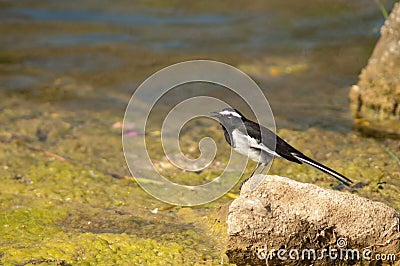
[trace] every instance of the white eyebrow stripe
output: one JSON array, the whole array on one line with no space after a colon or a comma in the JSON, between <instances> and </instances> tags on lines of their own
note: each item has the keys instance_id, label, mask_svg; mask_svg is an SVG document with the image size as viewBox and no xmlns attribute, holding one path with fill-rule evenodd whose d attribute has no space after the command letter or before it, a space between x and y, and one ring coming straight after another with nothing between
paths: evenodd
<instances>
[{"instance_id":1,"label":"white eyebrow stripe","mask_svg":"<svg viewBox=\"0 0 400 266\"><path fill-rule=\"evenodd\" d=\"M240 118L242 117L236 112L230 111L224 110L226 111L221 111L220 114L223 115L230 115Z\"/></svg>"}]
</instances>

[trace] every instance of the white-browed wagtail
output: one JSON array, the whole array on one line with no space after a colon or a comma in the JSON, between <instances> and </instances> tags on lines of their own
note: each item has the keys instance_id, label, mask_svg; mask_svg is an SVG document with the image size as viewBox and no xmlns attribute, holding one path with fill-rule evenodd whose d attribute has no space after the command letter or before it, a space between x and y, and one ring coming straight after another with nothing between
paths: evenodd
<instances>
[{"instance_id":1,"label":"white-browed wagtail","mask_svg":"<svg viewBox=\"0 0 400 266\"><path fill-rule=\"evenodd\" d=\"M212 116L218 119L224 132L225 139L234 150L248 157L254 161L258 162L256 167L248 178L244 182L250 178L261 165L264 165L260 172L261 174L268 162L271 162L274 157L283 158L289 161L300 164L305 163L310 165L321 171L334 177L349 187L352 182L351 180L339 173L311 159L290 145L289 144L267 128L246 118L237 110L230 108L226 108L221 111L212 113Z\"/></svg>"}]
</instances>

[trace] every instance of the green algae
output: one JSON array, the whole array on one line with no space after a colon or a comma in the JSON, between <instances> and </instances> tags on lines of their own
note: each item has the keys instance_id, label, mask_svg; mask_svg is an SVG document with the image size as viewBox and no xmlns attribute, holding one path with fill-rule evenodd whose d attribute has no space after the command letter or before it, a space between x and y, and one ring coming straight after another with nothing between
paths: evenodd
<instances>
[{"instance_id":1,"label":"green algae","mask_svg":"<svg viewBox=\"0 0 400 266\"><path fill-rule=\"evenodd\" d=\"M178 223L168 211L161 211L156 215L141 207L138 203L152 207L151 201L162 209L163 205L147 197L142 190L133 185L121 193L121 184L112 184L114 180L99 173L91 174L66 162L51 160L45 163L40 162L26 171L25 175L29 182L22 182L18 179L5 179L1 186L2 212L0 219L1 229L0 251L3 255L1 261L3 265L16 265L32 260L47 260L76 265L191 265L201 261L212 263L216 254L212 250L210 255L198 255L208 248L206 242L191 223ZM139 193L147 203L136 200ZM131 180L122 180L128 186ZM131 197L130 192L136 196Z\"/></svg>"},{"instance_id":2,"label":"green algae","mask_svg":"<svg viewBox=\"0 0 400 266\"><path fill-rule=\"evenodd\" d=\"M215 265L219 263L219 251L212 248L212 240L203 232L205 226L199 222L207 209L197 209L192 212L180 212L181 209L158 201L147 194L130 178L113 178L111 173L120 173L115 176L129 176L121 151L120 134L111 129L113 122L118 121L115 115L82 113L80 118L70 116L70 112L58 111L46 104L32 104L22 98L9 97L9 101L5 102L0 113L0 121L5 126L0 129L0 157L2 164L0 171L2 178L0 185L0 234L1 264L8 265L24 264L31 261L78 265L192 265L197 263ZM37 135L37 128L48 128L47 139L42 142ZM156 207L159 212L151 213Z\"/></svg>"},{"instance_id":3,"label":"green algae","mask_svg":"<svg viewBox=\"0 0 400 266\"><path fill-rule=\"evenodd\" d=\"M0 159L2 163L0 173L3 179L0 184L1 228L0 248L2 264L9 265L22 264L32 260L53 261L57 263L87 265L125 264L130 265L145 263L149 265L191 265L197 263L215 265L220 262L226 236L226 206L224 216L209 210L230 201L227 195L207 205L194 208L180 208L159 202L144 192L129 175L124 163L121 151L120 133L110 127L118 119L117 115L101 112L94 114L84 111L78 119L69 112L57 110L46 104L31 104L23 98L17 97L4 103L0 116L0 121L4 126L0 131ZM381 201L400 210L398 162L392 156L400 156L398 142L389 139L380 141L363 137L356 132L344 133L313 129L303 132L280 129L279 134L306 154L346 175L357 183L363 182L366 186L348 191L371 199ZM228 159L227 146L218 125L207 126L207 131L212 132L218 147L217 160L210 170L193 173L180 171L176 169L167 169L171 179L177 182L198 183L208 182L219 175ZM336 180L307 166L288 163L282 160L275 160L270 173L283 175L300 181L313 183L328 188L337 186ZM192 157L198 156L197 144L192 137L203 133L204 128L194 127L183 135L183 150L190 152ZM37 128L48 128L48 138L42 142L37 135ZM256 163L250 162L243 177L250 173ZM153 153L163 154L161 148L154 145ZM238 195L239 187L238 183L230 193ZM156 140L158 135L154 135L148 140Z\"/></svg>"},{"instance_id":4,"label":"green algae","mask_svg":"<svg viewBox=\"0 0 400 266\"><path fill-rule=\"evenodd\" d=\"M182 265L189 264L188 258L192 255L184 250L182 246L172 243L163 245L152 239L143 239L125 234L98 234L88 233L76 234L60 232L26 246L22 247L10 247L1 251L5 254L2 259L7 262L3 265L13 265L18 264L24 261L45 259L52 260L66 264L81 265Z\"/></svg>"}]
</instances>

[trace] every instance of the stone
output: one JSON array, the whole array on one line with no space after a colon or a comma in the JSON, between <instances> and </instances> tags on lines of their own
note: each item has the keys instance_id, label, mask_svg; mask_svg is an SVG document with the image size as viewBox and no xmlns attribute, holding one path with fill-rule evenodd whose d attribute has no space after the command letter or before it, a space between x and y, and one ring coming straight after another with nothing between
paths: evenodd
<instances>
[{"instance_id":1,"label":"stone","mask_svg":"<svg viewBox=\"0 0 400 266\"><path fill-rule=\"evenodd\" d=\"M392 208L380 203L346 192L325 189L312 184L301 183L281 176L272 176L256 175L247 181L243 186L239 197L232 202L229 208L227 221L229 238L227 244L226 253L231 263L239 265L274 265L278 264L287 265L302 265L306 263L316 265L337 265L337 259L354 263L368 260L377 254L384 254L400 260L400 214Z\"/></svg>"}]
</instances>

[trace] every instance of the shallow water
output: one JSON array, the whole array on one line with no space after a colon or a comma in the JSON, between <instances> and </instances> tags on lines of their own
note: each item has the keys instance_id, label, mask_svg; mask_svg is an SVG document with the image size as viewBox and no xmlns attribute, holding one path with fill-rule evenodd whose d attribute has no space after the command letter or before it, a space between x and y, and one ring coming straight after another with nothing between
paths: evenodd
<instances>
[{"instance_id":1,"label":"shallow water","mask_svg":"<svg viewBox=\"0 0 400 266\"><path fill-rule=\"evenodd\" d=\"M166 261L186 265L197 263L219 265L225 230L223 219L212 213L215 207L227 202L238 193L238 187L214 203L194 208L179 208L162 203L146 194L129 176L122 152L120 123L131 94L149 75L171 64L192 59L213 59L233 65L250 75L260 86L270 102L279 132L295 146L366 186L353 193L384 202L399 210L398 142L391 140L374 140L361 137L350 129L353 123L348 106L349 86L357 82L357 75L365 65L379 35L379 29L385 19L374 1L282 1L243 1L198 2L174 1L122 1L112 4L107 1L4 1L0 3L0 154L1 160L0 211L5 214L1 216L0 263L21 264L33 258L44 258L77 262L122 264L128 262L139 264L159 265ZM227 147L216 123L194 121L183 128L181 144L184 152L194 157L198 155L198 140L213 133L218 147L217 159L208 170L190 173L177 171L165 162L157 134L160 121L170 107L189 96L206 94L224 99L242 110L248 110L244 102L232 93L212 87L197 85L172 92L160 101L153 115L154 125L150 125L149 146L157 165L175 182L191 185L208 182L222 171L227 160ZM320 175L309 168L276 161L271 171L302 181L312 182L325 187L336 187L329 177ZM394 1L381 1L389 10Z\"/></svg>"},{"instance_id":2,"label":"shallow water","mask_svg":"<svg viewBox=\"0 0 400 266\"><path fill-rule=\"evenodd\" d=\"M67 3L42 1L3 2L0 14L2 21L0 28L3 33L0 42L2 49L1 56L3 68L0 83L4 89L11 90L26 89L27 93L47 85L60 76L66 76L89 82L96 90L104 90L109 93L130 92L151 73L173 63L189 59L204 58L218 60L237 66L256 79L265 93L277 117L278 125L301 129L313 126L345 131L352 127L347 104L348 87L357 81L357 75L366 63L384 19L375 2L357 1L337 1L330 3L315 1L306 1L302 4L292 1L283 4L278 1L257 1L250 5L236 1L229 4L229 9L223 4L198 3L191 5L177 1L168 4L156 1L146 2L122 2L117 5L94 1L71 1ZM382 1L389 9L394 1ZM304 67L293 71L286 71L300 65Z\"/></svg>"}]
</instances>

